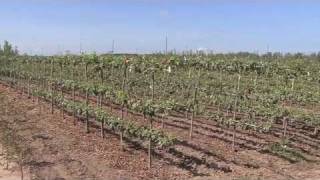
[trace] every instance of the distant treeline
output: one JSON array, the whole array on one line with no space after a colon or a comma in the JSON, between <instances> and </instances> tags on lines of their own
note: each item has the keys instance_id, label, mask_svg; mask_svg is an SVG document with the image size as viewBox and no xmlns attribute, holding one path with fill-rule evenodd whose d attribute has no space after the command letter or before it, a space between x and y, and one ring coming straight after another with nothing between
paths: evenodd
<instances>
[{"instance_id":1,"label":"distant treeline","mask_svg":"<svg viewBox=\"0 0 320 180\"><path fill-rule=\"evenodd\" d=\"M0 55L10 56L14 56L19 54L18 48L17 47L13 47L8 41L4 41L3 45L2 47L0 43Z\"/></svg>"},{"instance_id":2,"label":"distant treeline","mask_svg":"<svg viewBox=\"0 0 320 180\"><path fill-rule=\"evenodd\" d=\"M166 55L162 53L139 54L133 54L135 53L129 54L124 53L110 54L101 54L101 56L120 56L135 57L141 56L162 57L166 58L171 57L205 57L215 59L240 59L263 60L267 60L288 59L308 59L319 60L320 62L320 52L316 53L290 53L270 52L262 54L247 52L225 53L213 53L197 52L193 52L189 51L191 52L173 53L171 52Z\"/></svg>"}]
</instances>

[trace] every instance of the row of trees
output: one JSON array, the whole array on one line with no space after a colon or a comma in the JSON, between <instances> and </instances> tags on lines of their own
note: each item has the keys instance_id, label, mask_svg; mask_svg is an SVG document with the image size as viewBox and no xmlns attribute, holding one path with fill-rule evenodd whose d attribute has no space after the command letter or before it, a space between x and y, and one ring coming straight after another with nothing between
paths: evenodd
<instances>
[{"instance_id":1,"label":"row of trees","mask_svg":"<svg viewBox=\"0 0 320 180\"><path fill-rule=\"evenodd\" d=\"M12 56L20 54L19 53L18 49L15 45L14 49L13 47L8 41L4 41L3 48L0 43L0 55Z\"/></svg>"}]
</instances>

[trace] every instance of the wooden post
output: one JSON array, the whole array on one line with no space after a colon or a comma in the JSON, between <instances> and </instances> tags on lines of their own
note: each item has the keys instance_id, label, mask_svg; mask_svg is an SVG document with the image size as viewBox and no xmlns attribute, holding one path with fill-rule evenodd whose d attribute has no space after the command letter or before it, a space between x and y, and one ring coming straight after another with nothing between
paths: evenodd
<instances>
[{"instance_id":1,"label":"wooden post","mask_svg":"<svg viewBox=\"0 0 320 180\"><path fill-rule=\"evenodd\" d=\"M164 126L164 116L166 115L162 114L161 117L161 127L163 130Z\"/></svg>"},{"instance_id":2,"label":"wooden post","mask_svg":"<svg viewBox=\"0 0 320 180\"><path fill-rule=\"evenodd\" d=\"M53 110L54 106L54 95L53 80L53 76L54 66L54 62L52 58L51 63L51 74L50 72L51 81L50 85L51 89L51 114L55 113L54 112L54 108Z\"/></svg>"},{"instance_id":3,"label":"wooden post","mask_svg":"<svg viewBox=\"0 0 320 180\"><path fill-rule=\"evenodd\" d=\"M85 128L86 126L86 133L89 133L89 114L88 110L89 102L89 96L88 87L86 87L86 94L85 92L86 96L85 94L86 101L85 99L87 109L86 107L86 110L85 115L86 113L85 122L86 120L85 124L86 122ZM88 71L87 73L88 69L88 65L86 62L85 67L85 74L86 82L88 82Z\"/></svg>"},{"instance_id":4,"label":"wooden post","mask_svg":"<svg viewBox=\"0 0 320 180\"><path fill-rule=\"evenodd\" d=\"M86 101L86 105L87 109L86 107L85 118L85 122L86 120L85 125L86 129L86 133L89 133L89 115L88 108L89 104L88 103L88 97L89 99L88 95L89 97L88 89L86 89L86 96L85 94Z\"/></svg>"},{"instance_id":5,"label":"wooden post","mask_svg":"<svg viewBox=\"0 0 320 180\"><path fill-rule=\"evenodd\" d=\"M127 70L127 63L125 59L124 64L123 75L122 90L123 96L125 93L126 80ZM123 130L120 130L120 146L122 151L124 150L123 143ZM123 122L124 116L124 100L121 105L121 119Z\"/></svg>"},{"instance_id":6,"label":"wooden post","mask_svg":"<svg viewBox=\"0 0 320 180\"><path fill-rule=\"evenodd\" d=\"M152 143L151 139L149 139L148 148L148 168L151 169L152 165Z\"/></svg>"},{"instance_id":7,"label":"wooden post","mask_svg":"<svg viewBox=\"0 0 320 180\"><path fill-rule=\"evenodd\" d=\"M63 83L62 80L63 66L63 62L61 59L60 64L60 75L59 73L60 79L60 83L62 83ZM63 88L63 84L61 84L60 90L61 90L62 101L64 102L64 95ZM63 102L61 108L61 114L63 120L64 118L64 104Z\"/></svg>"},{"instance_id":8,"label":"wooden post","mask_svg":"<svg viewBox=\"0 0 320 180\"><path fill-rule=\"evenodd\" d=\"M197 96L198 90L200 83L200 71L199 69L198 81L195 87L194 95L193 100L192 114L190 123L190 127L189 138L192 139L193 133L193 126L194 116L195 118L197 107L196 109L197 105Z\"/></svg>"},{"instance_id":9,"label":"wooden post","mask_svg":"<svg viewBox=\"0 0 320 180\"><path fill-rule=\"evenodd\" d=\"M30 86L31 76L29 76L28 79L27 92L27 97L30 98Z\"/></svg>"},{"instance_id":10,"label":"wooden post","mask_svg":"<svg viewBox=\"0 0 320 180\"><path fill-rule=\"evenodd\" d=\"M233 119L233 128L232 133L233 131L232 146L232 151L235 152L235 146L236 134L235 130L236 132L236 123L235 125L236 121L236 114L237 104L238 98L236 97L234 106Z\"/></svg>"},{"instance_id":11,"label":"wooden post","mask_svg":"<svg viewBox=\"0 0 320 180\"><path fill-rule=\"evenodd\" d=\"M152 103L154 100L154 90L155 80L154 69L152 72Z\"/></svg>"},{"instance_id":12,"label":"wooden post","mask_svg":"<svg viewBox=\"0 0 320 180\"><path fill-rule=\"evenodd\" d=\"M71 63L73 64L72 67L73 65L72 70L72 81L73 79L72 88L72 101L74 105L75 103L75 62ZM77 119L76 116L76 111L77 110L73 109L73 122L75 126L76 124Z\"/></svg>"},{"instance_id":13,"label":"wooden post","mask_svg":"<svg viewBox=\"0 0 320 180\"><path fill-rule=\"evenodd\" d=\"M288 122L287 117L283 117L283 131L284 129L283 134L284 139L285 138L287 133L287 124L288 124L287 120Z\"/></svg>"},{"instance_id":14,"label":"wooden post","mask_svg":"<svg viewBox=\"0 0 320 180\"><path fill-rule=\"evenodd\" d=\"M104 118L101 122L101 137L104 138L105 137L104 130L104 126L105 122ZM98 104L101 111L102 107L102 96L100 92L99 97L99 104Z\"/></svg>"},{"instance_id":15,"label":"wooden post","mask_svg":"<svg viewBox=\"0 0 320 180\"><path fill-rule=\"evenodd\" d=\"M148 168L151 169L152 167L152 141L150 137L148 145ZM153 106L154 98L154 88L155 82L154 71L153 69L151 77L152 85L152 104ZM149 122L149 126L150 130L153 128L152 122L153 122L152 116L151 118L150 116Z\"/></svg>"},{"instance_id":16,"label":"wooden post","mask_svg":"<svg viewBox=\"0 0 320 180\"><path fill-rule=\"evenodd\" d=\"M127 75L127 63L125 60L124 64L123 77L122 88L122 92L124 96L125 94L126 81ZM122 102L121 109L121 117L122 121L124 117L124 104L125 106L124 102Z\"/></svg>"},{"instance_id":17,"label":"wooden post","mask_svg":"<svg viewBox=\"0 0 320 180\"><path fill-rule=\"evenodd\" d=\"M239 73L238 77L237 88L235 94L236 97L235 98L234 110L233 115L233 128L232 133L233 131L232 146L232 151L235 152L235 148L236 132L236 114L237 110L238 96L240 92L239 93L240 88L240 84L241 76Z\"/></svg>"},{"instance_id":18,"label":"wooden post","mask_svg":"<svg viewBox=\"0 0 320 180\"><path fill-rule=\"evenodd\" d=\"M292 79L291 89L293 92L294 89L295 79Z\"/></svg>"},{"instance_id":19,"label":"wooden post","mask_svg":"<svg viewBox=\"0 0 320 180\"><path fill-rule=\"evenodd\" d=\"M123 130L120 130L120 150L123 151L124 151L123 140Z\"/></svg>"},{"instance_id":20,"label":"wooden post","mask_svg":"<svg viewBox=\"0 0 320 180\"><path fill-rule=\"evenodd\" d=\"M313 132L314 136L317 136L319 131L318 132L318 127L316 125L314 128L314 134Z\"/></svg>"}]
</instances>

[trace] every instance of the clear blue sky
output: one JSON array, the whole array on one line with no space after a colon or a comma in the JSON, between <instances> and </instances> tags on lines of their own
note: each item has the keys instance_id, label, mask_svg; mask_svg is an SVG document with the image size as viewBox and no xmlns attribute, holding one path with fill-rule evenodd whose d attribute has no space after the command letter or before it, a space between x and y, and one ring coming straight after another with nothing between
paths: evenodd
<instances>
[{"instance_id":1,"label":"clear blue sky","mask_svg":"<svg viewBox=\"0 0 320 180\"><path fill-rule=\"evenodd\" d=\"M115 47L117 52L146 52L164 50L165 46L165 36L168 35L170 49L176 48L176 50L205 48L220 52L241 51L254 51L265 52L269 44L270 51L294 52L298 51L305 52L320 51L320 1L312 0L217 0L104 0L13 0L1 1L0 10L1 23L0 34L0 41L6 39L18 46L22 52L43 53L50 54L68 50L78 53L81 41L84 51L110 52L113 38L115 42Z\"/></svg>"}]
</instances>

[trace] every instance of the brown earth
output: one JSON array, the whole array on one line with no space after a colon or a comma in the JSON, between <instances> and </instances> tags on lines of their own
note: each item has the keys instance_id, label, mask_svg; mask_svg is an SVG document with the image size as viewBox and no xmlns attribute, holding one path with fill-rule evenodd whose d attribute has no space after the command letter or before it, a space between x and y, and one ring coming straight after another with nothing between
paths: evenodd
<instances>
[{"instance_id":1,"label":"brown earth","mask_svg":"<svg viewBox=\"0 0 320 180\"><path fill-rule=\"evenodd\" d=\"M6 159L5 160L4 154L0 154L0 180L21 180L21 175L19 166L16 163L10 162ZM25 180L30 180L29 175L27 175L27 177L23 179ZM3 152L3 149L0 143L0 152Z\"/></svg>"},{"instance_id":2,"label":"brown earth","mask_svg":"<svg viewBox=\"0 0 320 180\"><path fill-rule=\"evenodd\" d=\"M192 140L188 140L188 124L181 116L166 118L165 131L177 137L180 143L166 150L156 149L154 152L153 169L147 170L147 151L143 142L126 139L125 151L120 151L118 134L107 130L105 139L100 138L99 129L92 127L89 134L85 133L84 126L81 122L74 126L72 117L66 115L64 120L61 116L60 111L56 110L52 116L49 110L50 105L42 101L40 107L35 101L5 86L0 84L0 117L1 127L11 131L19 138L13 139L18 142L19 149L26 149L28 153L23 156L24 168L31 179L99 179L195 179L199 180L220 179L307 179L312 180L320 179L320 166L319 162L308 160L319 160L319 148L320 142L319 138L311 138L306 130L296 130L293 126L287 131L293 135L292 145L306 154L307 160L294 163L282 158L261 151L267 143L278 141L277 135L281 134L280 130L275 129L274 134L253 134L237 130L237 152L232 152L230 146L232 132L213 123L201 119L195 120L195 132ZM130 112L127 117L138 124L147 124L141 116ZM113 113L119 115L119 109L114 109ZM155 127L160 127L160 122L155 122Z\"/></svg>"}]
</instances>

